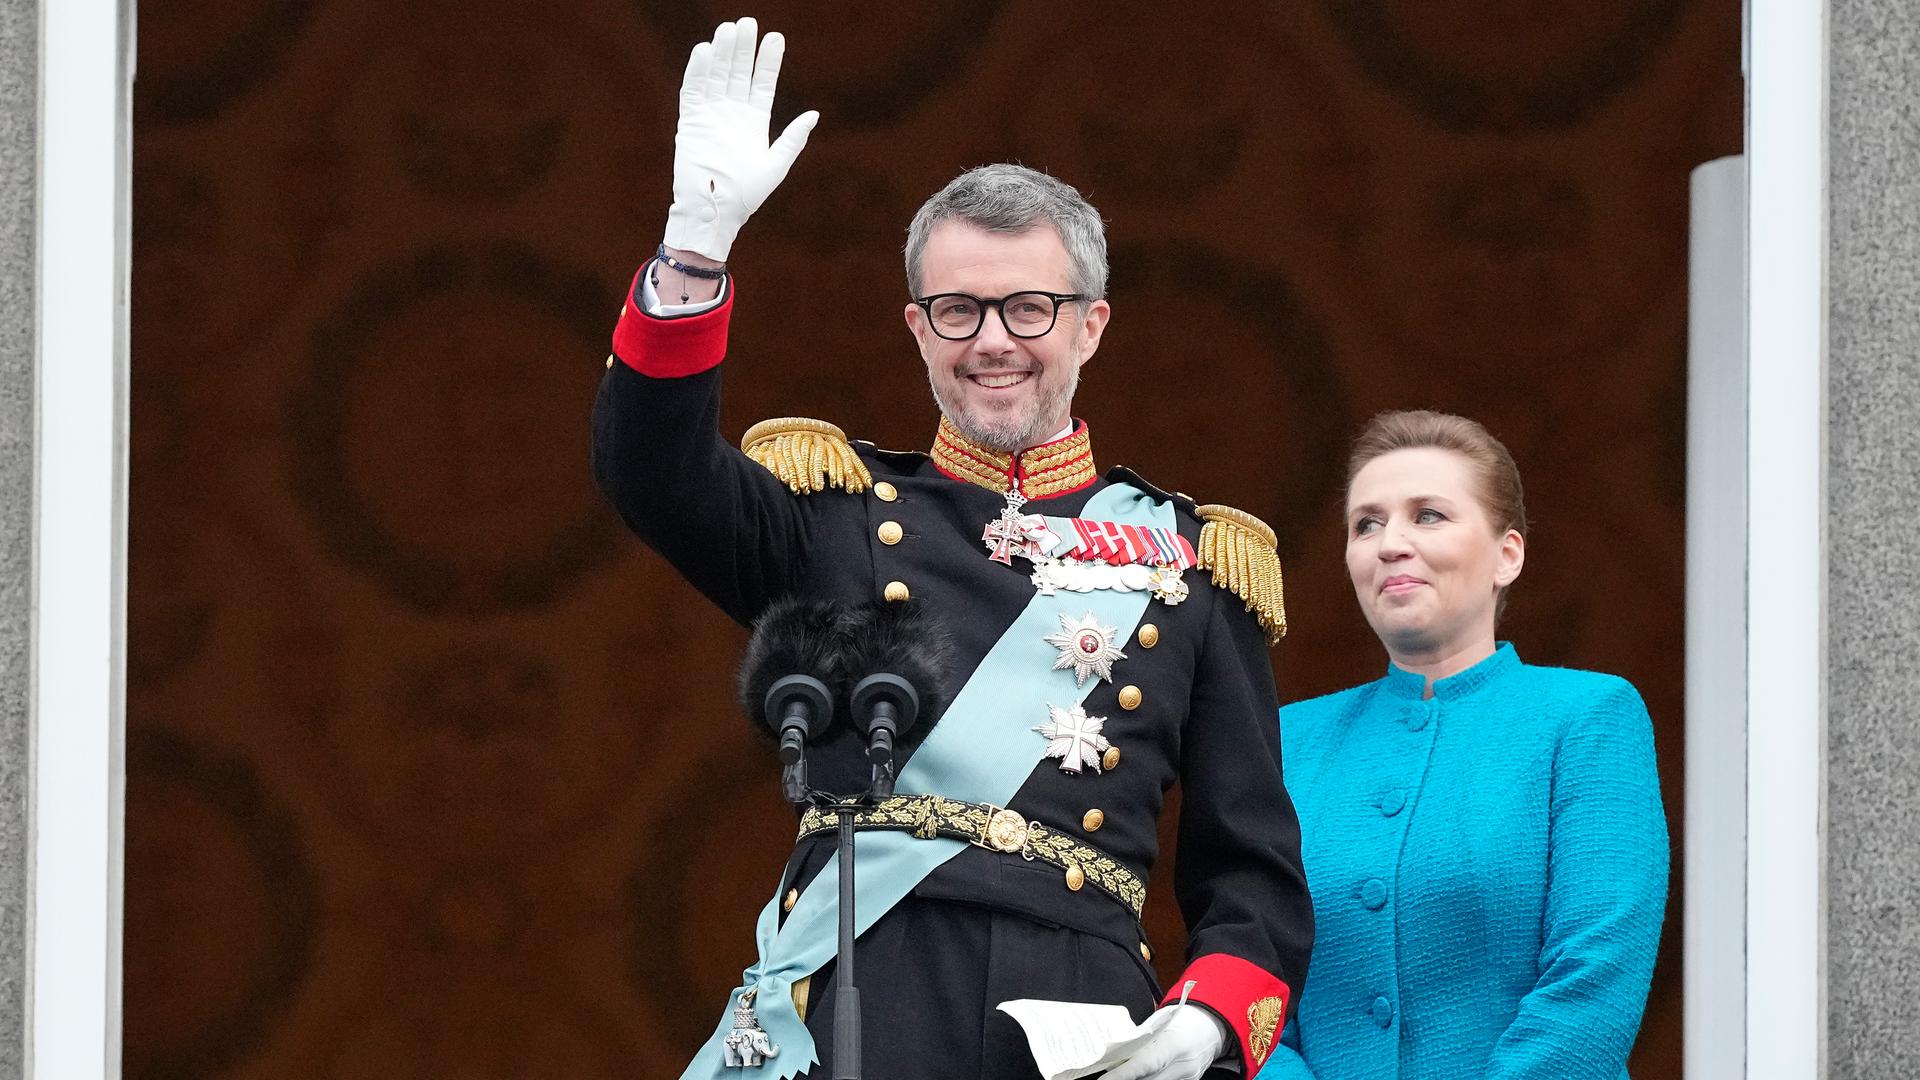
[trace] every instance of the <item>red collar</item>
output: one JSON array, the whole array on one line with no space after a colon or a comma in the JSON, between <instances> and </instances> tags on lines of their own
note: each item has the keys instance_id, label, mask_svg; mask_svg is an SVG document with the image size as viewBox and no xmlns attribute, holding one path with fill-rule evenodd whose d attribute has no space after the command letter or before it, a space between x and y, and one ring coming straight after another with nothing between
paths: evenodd
<instances>
[{"instance_id":1,"label":"red collar","mask_svg":"<svg viewBox=\"0 0 1920 1080\"><path fill-rule=\"evenodd\" d=\"M1057 440L1026 449L1017 455L988 449L968 439L943 416L930 452L937 469L951 478L984 487L1004 495L1018 478L1022 494L1029 499L1048 498L1076 491L1093 483L1098 477L1090 446L1090 435L1086 424L1076 418L1072 432Z\"/></svg>"}]
</instances>

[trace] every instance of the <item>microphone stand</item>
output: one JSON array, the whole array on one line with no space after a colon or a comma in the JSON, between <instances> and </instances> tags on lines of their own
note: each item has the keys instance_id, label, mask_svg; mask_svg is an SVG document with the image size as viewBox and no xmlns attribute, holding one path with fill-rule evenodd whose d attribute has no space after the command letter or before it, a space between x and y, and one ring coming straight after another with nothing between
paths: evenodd
<instances>
[{"instance_id":1,"label":"microphone stand","mask_svg":"<svg viewBox=\"0 0 1920 1080\"><path fill-rule=\"evenodd\" d=\"M835 977L834 1080L862 1080L862 1006L855 973L855 814L893 792L893 764L889 762L873 764L870 790L866 795L843 800L822 792L814 793L822 805L835 811L837 824L838 886L839 891L837 965Z\"/></svg>"},{"instance_id":2,"label":"microphone stand","mask_svg":"<svg viewBox=\"0 0 1920 1080\"><path fill-rule=\"evenodd\" d=\"M834 1080L862 1080L862 1010L855 969L855 817L860 811L893 794L895 782L894 738L898 730L912 724L918 709L918 694L904 678L883 672L863 679L852 694L856 712L873 715L876 721L869 733L870 784L867 793L843 799L824 792L810 791L811 801L836 813L839 888L837 966L835 977ZM796 779L791 770L783 777L790 795L804 784L804 759L796 763L801 771Z\"/></svg>"},{"instance_id":3,"label":"microphone stand","mask_svg":"<svg viewBox=\"0 0 1920 1080\"><path fill-rule=\"evenodd\" d=\"M838 825L838 860L839 916L838 965L835 977L834 1080L862 1080L861 1057L862 1034L860 997L855 978L855 838L854 817L863 804L844 800L833 803Z\"/></svg>"}]
</instances>

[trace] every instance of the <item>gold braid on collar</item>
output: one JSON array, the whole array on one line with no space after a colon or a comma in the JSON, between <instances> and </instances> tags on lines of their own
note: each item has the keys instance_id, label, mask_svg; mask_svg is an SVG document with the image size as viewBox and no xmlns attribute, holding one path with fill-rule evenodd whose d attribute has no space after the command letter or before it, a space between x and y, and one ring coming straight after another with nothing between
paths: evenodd
<instances>
[{"instance_id":1,"label":"gold braid on collar","mask_svg":"<svg viewBox=\"0 0 1920 1080\"><path fill-rule=\"evenodd\" d=\"M1032 499L1046 498L1084 487L1098 477L1085 424L1077 424L1073 433L1059 440L1022 451L1017 458L1023 496ZM1015 471L1015 454L988 449L969 440L943 416L930 454L937 466L947 474L1004 495L1010 488Z\"/></svg>"},{"instance_id":2,"label":"gold braid on collar","mask_svg":"<svg viewBox=\"0 0 1920 1080\"><path fill-rule=\"evenodd\" d=\"M1245 603L1246 610L1255 613L1271 647L1287 633L1282 572L1276 549L1276 538L1271 528L1254 516L1224 505L1209 504L1196 507L1195 513L1204 521L1197 548L1198 566L1211 572L1213 583L1238 595Z\"/></svg>"},{"instance_id":3,"label":"gold braid on collar","mask_svg":"<svg viewBox=\"0 0 1920 1080\"><path fill-rule=\"evenodd\" d=\"M750 427L743 437L740 446L747 456L776 475L794 494L811 494L833 488L859 494L872 484L872 476L841 429L832 424L808 418L788 417L765 420Z\"/></svg>"}]
</instances>

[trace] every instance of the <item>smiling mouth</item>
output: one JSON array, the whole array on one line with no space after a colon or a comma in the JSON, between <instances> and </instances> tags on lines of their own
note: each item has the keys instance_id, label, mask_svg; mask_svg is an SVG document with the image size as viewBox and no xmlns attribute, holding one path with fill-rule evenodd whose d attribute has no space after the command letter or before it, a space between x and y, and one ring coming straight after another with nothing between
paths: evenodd
<instances>
[{"instance_id":1,"label":"smiling mouth","mask_svg":"<svg viewBox=\"0 0 1920 1080\"><path fill-rule=\"evenodd\" d=\"M965 377L978 386L988 389L1004 389L1022 384L1033 377L1033 373L1025 371L1000 371L971 374Z\"/></svg>"},{"instance_id":2,"label":"smiling mouth","mask_svg":"<svg viewBox=\"0 0 1920 1080\"><path fill-rule=\"evenodd\" d=\"M1423 580L1410 577L1397 577L1388 580L1381 587L1381 593L1401 593L1426 584Z\"/></svg>"}]
</instances>

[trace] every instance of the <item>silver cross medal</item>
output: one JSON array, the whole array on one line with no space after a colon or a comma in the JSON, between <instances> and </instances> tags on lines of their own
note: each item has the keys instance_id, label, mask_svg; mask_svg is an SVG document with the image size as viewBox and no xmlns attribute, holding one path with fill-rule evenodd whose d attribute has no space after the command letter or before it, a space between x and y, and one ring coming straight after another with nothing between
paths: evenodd
<instances>
[{"instance_id":1,"label":"silver cross medal","mask_svg":"<svg viewBox=\"0 0 1920 1080\"><path fill-rule=\"evenodd\" d=\"M1060 771L1076 775L1087 767L1097 774L1101 772L1102 755L1111 745L1102 732L1106 718L1089 716L1081 705L1076 704L1068 711L1049 705L1049 722L1032 729L1049 741L1044 757L1060 759Z\"/></svg>"},{"instance_id":2,"label":"silver cross medal","mask_svg":"<svg viewBox=\"0 0 1920 1080\"><path fill-rule=\"evenodd\" d=\"M1016 546L1024 548L1026 541L1020 525L1020 509L1026 500L1021 493L1018 478L1012 481L1006 496L1006 504L998 517L986 525L982 540L990 551L990 560L1011 566Z\"/></svg>"}]
</instances>

